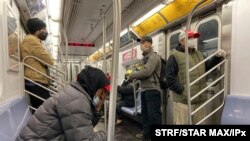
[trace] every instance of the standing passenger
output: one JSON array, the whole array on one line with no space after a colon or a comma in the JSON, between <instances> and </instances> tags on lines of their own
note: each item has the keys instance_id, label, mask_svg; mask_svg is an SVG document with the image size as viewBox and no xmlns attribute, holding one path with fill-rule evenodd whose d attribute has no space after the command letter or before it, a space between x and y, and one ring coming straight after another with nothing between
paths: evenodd
<instances>
[{"instance_id":1,"label":"standing passenger","mask_svg":"<svg viewBox=\"0 0 250 141\"><path fill-rule=\"evenodd\" d=\"M136 136L137 138L141 138L150 139L150 131L151 125L157 124L161 124L162 120L161 119L161 90L159 81L157 77L158 76L160 76L161 65L160 58L157 53L154 52L152 46L153 41L151 37L145 36L147 37L143 37L140 41L140 46L142 53L143 57L141 61L142 61L143 66L142 70L140 70L136 72L131 74L129 77L130 80L137 79L137 80L141 80L141 85L142 91L141 95L142 111L142 115L143 133L141 134L137 134Z\"/></svg>"},{"instance_id":2,"label":"standing passenger","mask_svg":"<svg viewBox=\"0 0 250 141\"><path fill-rule=\"evenodd\" d=\"M179 36L179 44L172 53L168 60L167 65L166 72L167 82L169 89L173 91L174 113L174 124L188 124L188 119L187 114L188 116L187 93L186 89L185 56L185 33L183 30ZM190 31L188 33L188 43L189 62L190 68L194 67L195 65L204 60L204 58L201 52L195 49L195 38L198 38L201 34ZM222 49L219 54L208 61L204 64L204 63L197 68L190 72L190 82L194 81L202 75L208 70L220 62L226 54ZM205 77L193 85L190 89L191 96L193 96L206 87L206 82ZM204 103L207 99L206 93L203 93L192 101L191 105L192 111ZM198 122L205 117L206 112L205 108L203 108L192 116L192 123L194 124Z\"/></svg>"},{"instance_id":3,"label":"standing passenger","mask_svg":"<svg viewBox=\"0 0 250 141\"><path fill-rule=\"evenodd\" d=\"M104 73L99 69L87 66L79 73L77 78L77 82L74 82L64 88L56 95L50 98L41 105L33 115L30 119L25 127L23 127L17 140L26 141L42 140L55 141L106 141L106 135L104 131L94 132L93 129L98 122L100 118L99 111L103 105L105 99L110 89L109 81Z\"/></svg>"},{"instance_id":4,"label":"standing passenger","mask_svg":"<svg viewBox=\"0 0 250 141\"><path fill-rule=\"evenodd\" d=\"M33 18L28 20L26 25L30 33L23 40L21 44L21 56L22 60L27 56L33 56L38 58L46 63L50 65L53 65L53 60L43 47L41 43L41 41L45 40L46 39L48 34L46 29L46 25L44 22L37 18ZM48 78L43 75L40 73L28 67L24 67L24 76L41 85L45 87L48 87L49 82ZM50 92L45 89L35 84L30 81L26 80L25 83L25 89L30 92L44 99L46 99L50 97ZM47 65L40 62L35 59L31 58L27 59L26 59L24 63L25 63L29 66L43 73L43 74L47 74L49 70ZM37 108L44 102L33 96L29 95L31 104L32 107Z\"/></svg>"}]
</instances>

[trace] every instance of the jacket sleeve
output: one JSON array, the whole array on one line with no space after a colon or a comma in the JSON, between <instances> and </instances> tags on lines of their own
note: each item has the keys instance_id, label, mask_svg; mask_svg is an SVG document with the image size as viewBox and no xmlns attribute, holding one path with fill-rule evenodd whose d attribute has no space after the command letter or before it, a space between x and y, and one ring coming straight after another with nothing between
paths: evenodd
<instances>
[{"instance_id":1,"label":"jacket sleeve","mask_svg":"<svg viewBox=\"0 0 250 141\"><path fill-rule=\"evenodd\" d=\"M32 40L29 40L29 43L32 48L31 49L32 54L36 57L47 63L51 65L53 65L53 60L49 54L47 52L41 45L41 44L36 41Z\"/></svg>"},{"instance_id":2,"label":"jacket sleeve","mask_svg":"<svg viewBox=\"0 0 250 141\"><path fill-rule=\"evenodd\" d=\"M168 88L173 91L177 93L178 94L182 94L182 93L184 90L184 86L181 85L177 78L178 78L178 72L179 70L178 65L174 56L172 55L171 55L168 60L167 62L166 71L166 76Z\"/></svg>"},{"instance_id":3,"label":"jacket sleeve","mask_svg":"<svg viewBox=\"0 0 250 141\"><path fill-rule=\"evenodd\" d=\"M123 95L129 95L134 93L134 91L132 90L134 90L132 85L128 84L129 85L123 86L118 87L118 93L122 94Z\"/></svg>"},{"instance_id":4,"label":"jacket sleeve","mask_svg":"<svg viewBox=\"0 0 250 141\"><path fill-rule=\"evenodd\" d=\"M218 64L223 60L223 57L219 57L215 56L205 62L205 67L206 71L208 71Z\"/></svg>"},{"instance_id":5,"label":"jacket sleeve","mask_svg":"<svg viewBox=\"0 0 250 141\"><path fill-rule=\"evenodd\" d=\"M149 56L148 60L144 66L143 70L136 72L130 75L129 78L130 80L137 79L139 80L150 77L154 72L156 68L159 63L160 60L158 59L160 59L158 55L155 53L153 53L153 54Z\"/></svg>"},{"instance_id":6,"label":"jacket sleeve","mask_svg":"<svg viewBox=\"0 0 250 141\"><path fill-rule=\"evenodd\" d=\"M94 132L93 128L94 128L92 121L92 116L91 112L92 112L90 103L88 99L76 98L78 99L70 100L70 98L68 98L63 100L60 105L64 105L62 106L58 106L58 110L61 120L63 130L65 135L65 139L71 141L106 141L106 133L103 131ZM69 101L68 100L72 101L70 103L65 105L65 101Z\"/></svg>"}]
</instances>

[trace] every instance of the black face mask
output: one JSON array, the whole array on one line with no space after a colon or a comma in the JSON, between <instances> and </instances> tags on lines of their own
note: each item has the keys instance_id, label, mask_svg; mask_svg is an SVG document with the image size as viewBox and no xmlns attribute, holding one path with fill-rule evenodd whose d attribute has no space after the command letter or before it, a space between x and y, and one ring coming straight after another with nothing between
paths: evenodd
<instances>
[{"instance_id":1,"label":"black face mask","mask_svg":"<svg viewBox=\"0 0 250 141\"><path fill-rule=\"evenodd\" d=\"M44 39L45 41L48 35L48 33L46 32L40 32L40 34L38 34L38 38L44 41Z\"/></svg>"}]
</instances>

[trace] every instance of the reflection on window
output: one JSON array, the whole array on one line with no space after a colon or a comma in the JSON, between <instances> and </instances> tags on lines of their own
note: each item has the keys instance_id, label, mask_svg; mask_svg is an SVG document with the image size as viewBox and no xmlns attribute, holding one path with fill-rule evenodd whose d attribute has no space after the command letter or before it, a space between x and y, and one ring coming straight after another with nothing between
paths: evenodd
<instances>
[{"instance_id":1,"label":"reflection on window","mask_svg":"<svg viewBox=\"0 0 250 141\"><path fill-rule=\"evenodd\" d=\"M18 65L19 57L19 46L18 25L18 21L16 17L14 16L10 10L11 9L8 9L7 14L7 23L8 43L8 47L7 53L8 51L8 56L9 56L7 60L8 68L8 70L18 72L19 70L19 63Z\"/></svg>"},{"instance_id":2,"label":"reflection on window","mask_svg":"<svg viewBox=\"0 0 250 141\"><path fill-rule=\"evenodd\" d=\"M180 33L179 31L178 33L174 34L170 37L170 51L171 51L176 48L179 42L178 40Z\"/></svg>"},{"instance_id":3,"label":"reflection on window","mask_svg":"<svg viewBox=\"0 0 250 141\"><path fill-rule=\"evenodd\" d=\"M79 70L79 66L77 65L75 65L75 71L77 75L80 71Z\"/></svg>"},{"instance_id":4,"label":"reflection on window","mask_svg":"<svg viewBox=\"0 0 250 141\"><path fill-rule=\"evenodd\" d=\"M29 8L31 16L33 16L38 13L45 8L45 5L43 0L26 0L26 2Z\"/></svg>"},{"instance_id":5,"label":"reflection on window","mask_svg":"<svg viewBox=\"0 0 250 141\"><path fill-rule=\"evenodd\" d=\"M210 55L215 52L218 48L218 21L214 19L200 25L198 29L198 31L200 34L201 35L199 39L198 37L198 50L200 50L204 55L206 57Z\"/></svg>"}]
</instances>

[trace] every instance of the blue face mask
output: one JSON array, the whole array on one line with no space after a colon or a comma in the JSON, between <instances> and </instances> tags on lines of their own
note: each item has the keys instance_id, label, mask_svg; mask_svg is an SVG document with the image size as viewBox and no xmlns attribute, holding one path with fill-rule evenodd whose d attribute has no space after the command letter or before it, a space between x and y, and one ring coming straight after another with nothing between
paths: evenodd
<instances>
[{"instance_id":1,"label":"blue face mask","mask_svg":"<svg viewBox=\"0 0 250 141\"><path fill-rule=\"evenodd\" d=\"M94 96L93 101L93 105L96 106L99 102L100 100L98 96Z\"/></svg>"}]
</instances>

